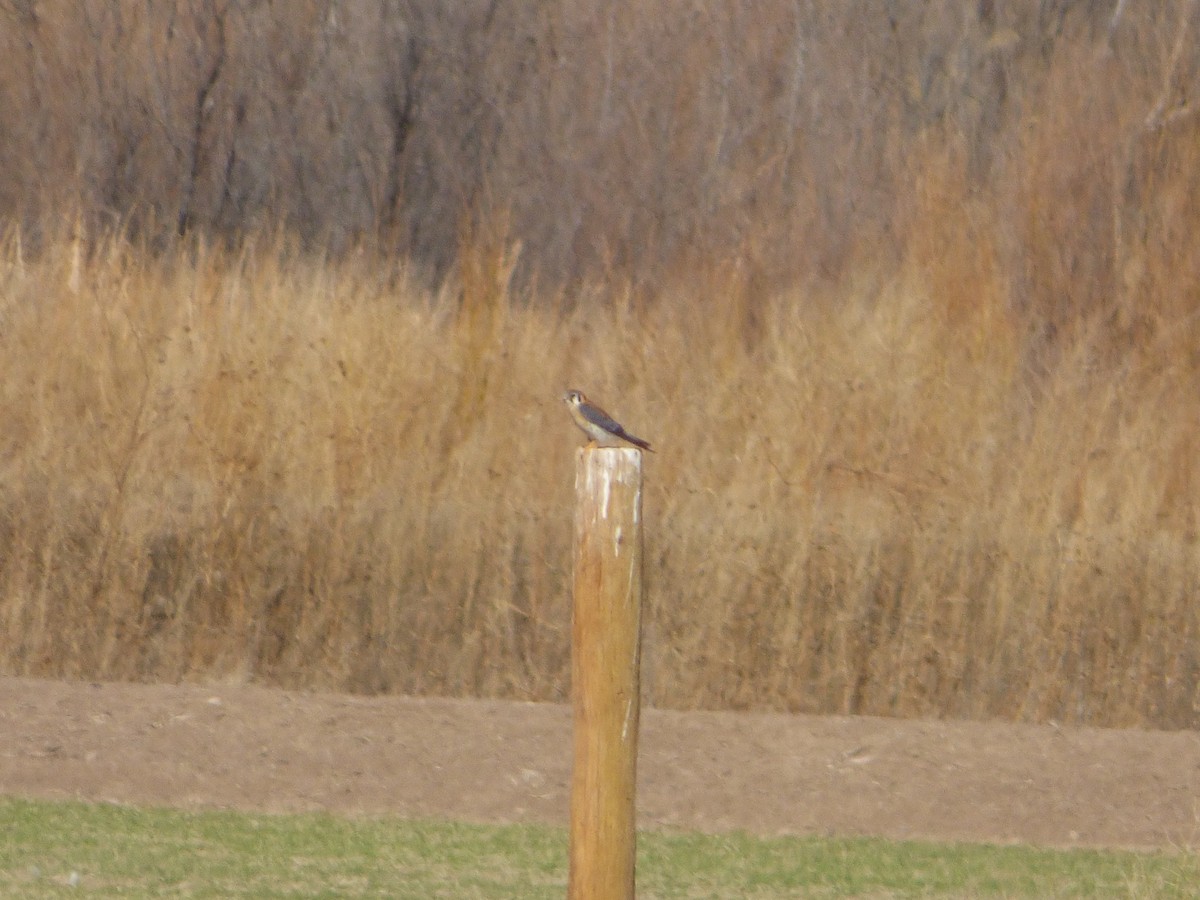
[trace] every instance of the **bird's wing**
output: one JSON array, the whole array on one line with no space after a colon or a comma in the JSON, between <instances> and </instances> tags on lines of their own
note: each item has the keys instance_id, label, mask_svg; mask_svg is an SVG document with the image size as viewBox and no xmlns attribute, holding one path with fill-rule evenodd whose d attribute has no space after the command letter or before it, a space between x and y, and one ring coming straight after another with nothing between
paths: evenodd
<instances>
[{"instance_id":1,"label":"bird's wing","mask_svg":"<svg viewBox=\"0 0 1200 900\"><path fill-rule=\"evenodd\" d=\"M612 433L620 435L624 430L621 425L617 422L602 409L590 403L583 403L580 407L580 412L592 424Z\"/></svg>"}]
</instances>

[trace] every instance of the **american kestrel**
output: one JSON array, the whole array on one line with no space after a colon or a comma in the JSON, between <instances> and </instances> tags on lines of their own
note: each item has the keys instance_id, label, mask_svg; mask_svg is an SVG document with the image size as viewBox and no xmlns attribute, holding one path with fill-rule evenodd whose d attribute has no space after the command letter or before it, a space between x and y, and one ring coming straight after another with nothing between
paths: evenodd
<instances>
[{"instance_id":1,"label":"american kestrel","mask_svg":"<svg viewBox=\"0 0 1200 900\"><path fill-rule=\"evenodd\" d=\"M647 451L654 452L649 443L628 433L620 424L601 408L589 400L580 390L567 390L562 398L567 405L575 423L591 440L591 446L614 447L624 442Z\"/></svg>"}]
</instances>

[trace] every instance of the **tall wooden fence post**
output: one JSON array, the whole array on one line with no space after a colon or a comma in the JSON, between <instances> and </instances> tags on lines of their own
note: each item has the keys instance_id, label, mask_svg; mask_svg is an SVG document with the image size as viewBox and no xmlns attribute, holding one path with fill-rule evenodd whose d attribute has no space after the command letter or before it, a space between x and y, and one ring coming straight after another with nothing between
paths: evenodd
<instances>
[{"instance_id":1,"label":"tall wooden fence post","mask_svg":"<svg viewBox=\"0 0 1200 900\"><path fill-rule=\"evenodd\" d=\"M642 453L623 448L581 448L577 454L572 655L572 689L574 713L574 756L571 786L569 896L571 900L605 900L634 897L636 834L635 808L636 770L640 705L639 686L642 567L641 496L642 488Z\"/></svg>"}]
</instances>

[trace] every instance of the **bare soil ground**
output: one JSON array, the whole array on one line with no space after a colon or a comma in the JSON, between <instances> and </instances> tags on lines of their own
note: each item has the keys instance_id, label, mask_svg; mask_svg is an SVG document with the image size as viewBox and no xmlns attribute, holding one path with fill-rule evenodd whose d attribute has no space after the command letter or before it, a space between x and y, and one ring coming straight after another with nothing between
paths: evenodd
<instances>
[{"instance_id":1,"label":"bare soil ground","mask_svg":"<svg viewBox=\"0 0 1200 900\"><path fill-rule=\"evenodd\" d=\"M177 807L283 811L322 810L351 815L389 814L485 822L566 822L570 765L570 710L563 706L504 702L347 696L246 687L69 683L0 677L0 794ZM1200 838L1200 734L743 713L644 710L639 768L639 824L711 831L738 829L765 834L804 833L1027 843L1061 846L1194 847Z\"/></svg>"}]
</instances>

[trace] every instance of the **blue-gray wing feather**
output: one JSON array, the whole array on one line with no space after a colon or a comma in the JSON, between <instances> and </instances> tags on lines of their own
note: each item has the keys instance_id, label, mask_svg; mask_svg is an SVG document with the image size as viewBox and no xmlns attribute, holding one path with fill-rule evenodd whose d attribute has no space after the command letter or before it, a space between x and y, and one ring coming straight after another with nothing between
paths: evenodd
<instances>
[{"instance_id":1,"label":"blue-gray wing feather","mask_svg":"<svg viewBox=\"0 0 1200 900\"><path fill-rule=\"evenodd\" d=\"M580 406L581 413L593 424L605 430L615 434L620 435L624 433L623 427L601 409L589 403L585 403Z\"/></svg>"}]
</instances>

